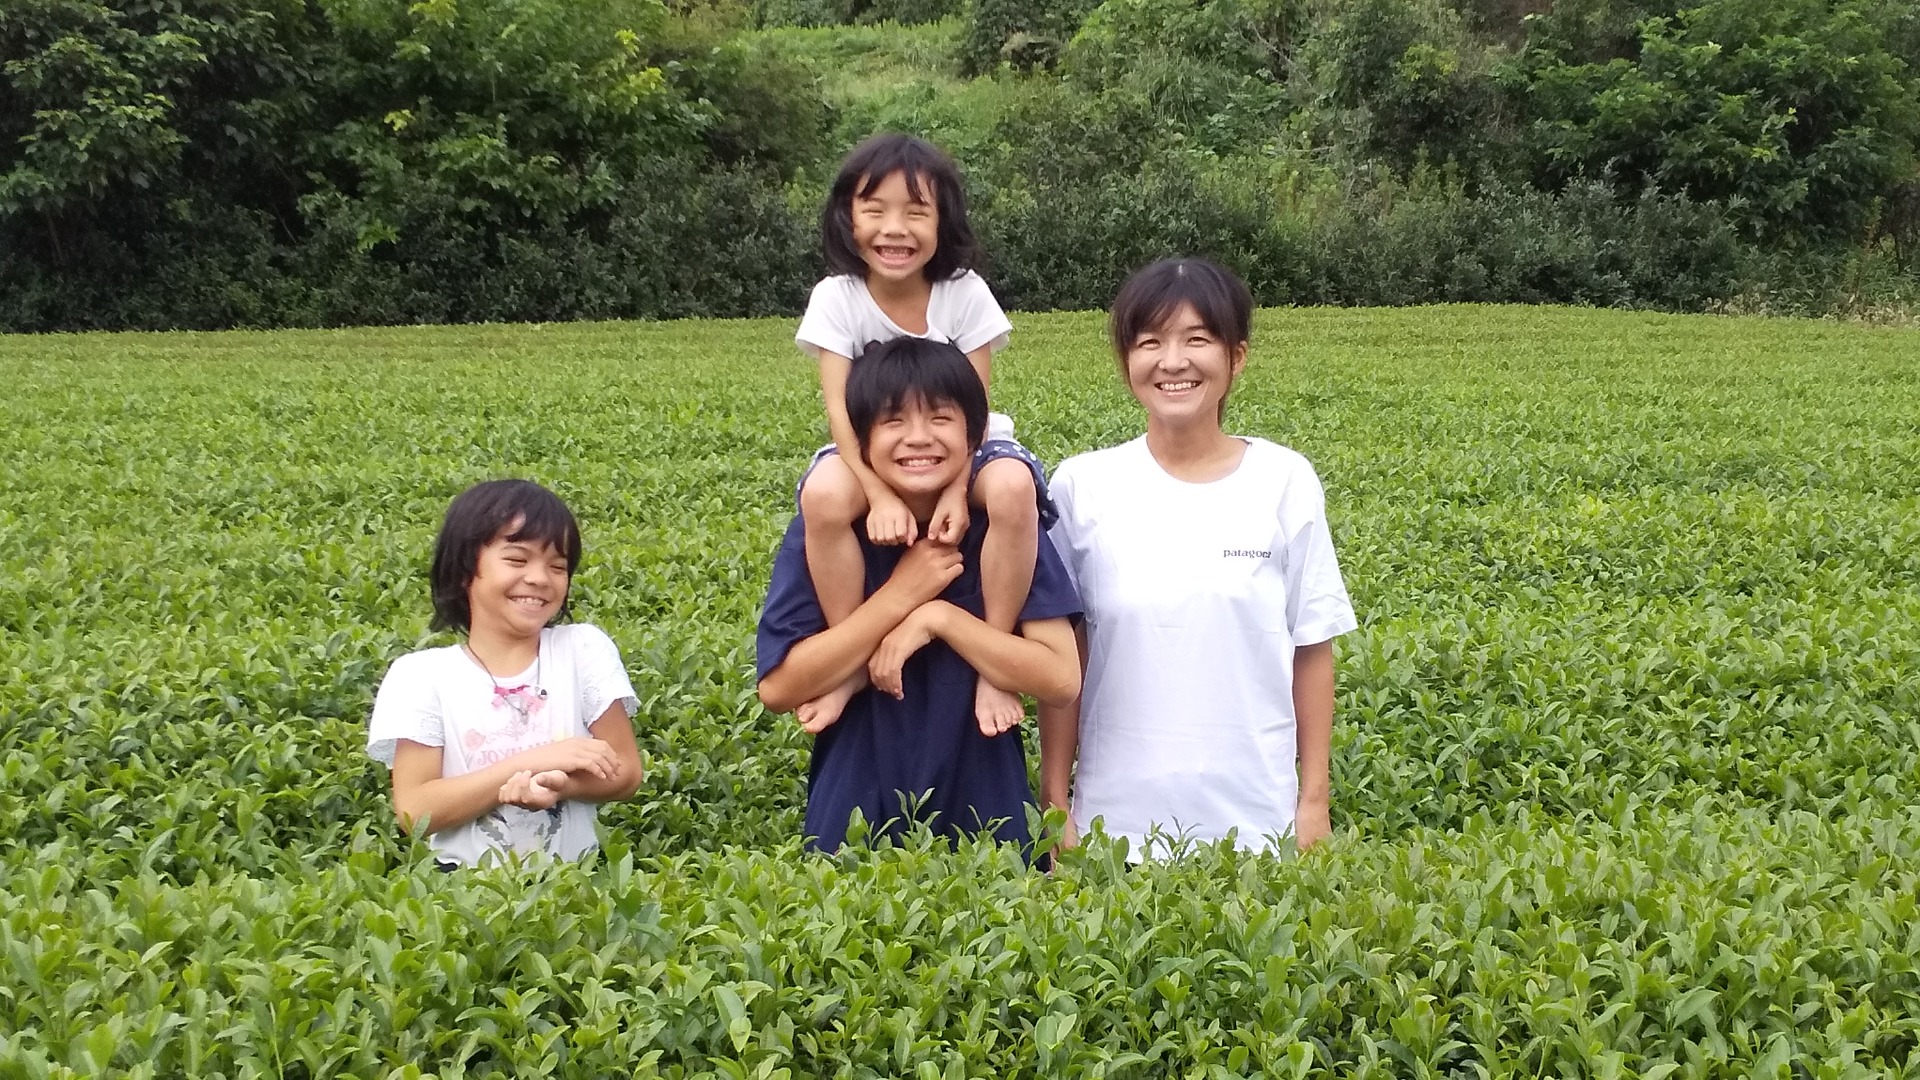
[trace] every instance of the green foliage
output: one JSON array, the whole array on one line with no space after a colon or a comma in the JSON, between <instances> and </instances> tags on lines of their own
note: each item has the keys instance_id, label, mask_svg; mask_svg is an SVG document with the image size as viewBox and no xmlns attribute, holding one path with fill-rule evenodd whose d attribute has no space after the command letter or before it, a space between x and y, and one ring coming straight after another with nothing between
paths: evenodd
<instances>
[{"instance_id":1,"label":"green foliage","mask_svg":"<svg viewBox=\"0 0 1920 1080\"><path fill-rule=\"evenodd\" d=\"M1458 9L1446 0L1328 0L1316 7L1314 24L1299 48L1293 97L1307 107L1302 119L1314 132L1315 141L1407 169L1419 161L1452 162L1475 169L1498 162L1508 125L1489 74L1501 51L1471 34Z\"/></svg>"},{"instance_id":2,"label":"green foliage","mask_svg":"<svg viewBox=\"0 0 1920 1080\"><path fill-rule=\"evenodd\" d=\"M797 851L807 740L753 698L751 630L800 462L822 438L816 387L785 320L0 339L11 390L0 410L0 799L0 1050L13 1073L62 1077L299 1075L982 1076L1090 1075L1885 1076L1911 1073L1920 1050L1920 730L1920 395L1917 333L1813 322L1514 308L1444 307L1402 311L1262 310L1230 426L1300 448L1319 468L1361 629L1340 640L1333 843L1307 860L1193 847L1182 860L1134 869L1102 838L1046 876L987 846L948 851L928 837L827 858ZM442 874L392 829L383 773L362 751L373 688L392 657L427 642L425 561L445 500L471 481L505 473L551 483L581 516L587 549L575 609L615 637L636 685L648 779L638 799L604 810L605 853L584 865ZM1047 461L1135 435L1142 424L1088 315L1018 316L1013 349L996 368L996 398Z\"/></svg>"},{"instance_id":3,"label":"green foliage","mask_svg":"<svg viewBox=\"0 0 1920 1080\"><path fill-rule=\"evenodd\" d=\"M1052 68L1086 16L1099 5L1099 0L967 0L964 16L965 28L958 55L961 74L972 76L994 72L1004 65L1020 70Z\"/></svg>"},{"instance_id":4,"label":"green foliage","mask_svg":"<svg viewBox=\"0 0 1920 1080\"><path fill-rule=\"evenodd\" d=\"M1549 181L1581 174L1724 201L1747 227L1770 234L1803 230L1815 234L1856 236L1872 217L1875 198L1913 177L1920 138L1920 75L1904 27L1913 20L1911 5L1876 0L1714 0L1640 23L1630 57L1593 57L1585 41L1591 34L1586 4L1536 20L1534 40L1507 79L1527 100L1530 152Z\"/></svg>"}]
</instances>

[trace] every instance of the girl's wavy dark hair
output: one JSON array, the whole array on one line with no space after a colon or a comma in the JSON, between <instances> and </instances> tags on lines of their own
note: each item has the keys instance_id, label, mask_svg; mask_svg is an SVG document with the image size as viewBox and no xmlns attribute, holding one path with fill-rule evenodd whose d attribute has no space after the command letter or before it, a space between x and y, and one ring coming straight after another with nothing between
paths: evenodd
<instances>
[{"instance_id":1,"label":"girl's wavy dark hair","mask_svg":"<svg viewBox=\"0 0 1920 1080\"><path fill-rule=\"evenodd\" d=\"M865 278L868 268L853 237L852 206L854 198L868 196L895 171L903 174L911 198L933 203L939 215L935 251L922 271L928 281L947 280L978 266L981 260L978 244L968 220L965 188L956 164L944 151L923 139L899 133L884 133L867 138L845 157L820 215L825 259L832 272Z\"/></svg>"},{"instance_id":2,"label":"girl's wavy dark hair","mask_svg":"<svg viewBox=\"0 0 1920 1080\"><path fill-rule=\"evenodd\" d=\"M502 479L479 483L458 495L450 504L437 537L429 576L433 603L432 629L469 631L471 618L468 588L476 574L480 550L492 541L548 543L565 556L570 580L582 560L582 542L575 517L553 492L529 480ZM570 597L563 597L559 618L568 618Z\"/></svg>"}]
</instances>

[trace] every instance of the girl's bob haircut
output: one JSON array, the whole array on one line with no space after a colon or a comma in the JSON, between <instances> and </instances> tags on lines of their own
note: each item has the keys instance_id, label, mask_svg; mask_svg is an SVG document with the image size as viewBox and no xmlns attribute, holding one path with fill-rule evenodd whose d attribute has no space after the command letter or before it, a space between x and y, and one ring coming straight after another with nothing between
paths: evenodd
<instances>
[{"instance_id":1,"label":"girl's bob haircut","mask_svg":"<svg viewBox=\"0 0 1920 1080\"><path fill-rule=\"evenodd\" d=\"M1120 288L1111 310L1109 324L1111 341L1124 373L1126 357L1141 335L1164 326L1183 305L1190 305L1208 331L1231 347L1249 343L1253 303L1248 287L1235 273L1205 258L1172 258L1154 262L1131 275Z\"/></svg>"},{"instance_id":2,"label":"girl's bob haircut","mask_svg":"<svg viewBox=\"0 0 1920 1080\"><path fill-rule=\"evenodd\" d=\"M902 172L911 198L934 204L938 215L935 251L922 272L930 283L952 278L979 264L978 246L968 219L965 190L957 166L946 152L923 139L899 133L884 133L867 138L846 156L831 188L821 215L823 248L827 264L834 273L865 278L868 267L853 237L852 208L854 198L869 196L889 175Z\"/></svg>"},{"instance_id":3,"label":"girl's bob haircut","mask_svg":"<svg viewBox=\"0 0 1920 1080\"><path fill-rule=\"evenodd\" d=\"M471 631L468 588L477 572L480 550L495 541L548 543L565 557L570 579L583 558L581 538L574 515L554 493L529 480L502 479L479 483L458 495L449 506L436 541L430 572L434 630ZM563 599L558 617L567 618L569 597Z\"/></svg>"},{"instance_id":4,"label":"girl's bob haircut","mask_svg":"<svg viewBox=\"0 0 1920 1080\"><path fill-rule=\"evenodd\" d=\"M881 419L916 402L931 408L950 404L959 408L964 416L969 450L978 450L984 439L988 418L986 390L965 354L950 343L909 336L870 346L850 367L845 390L845 408L860 448L862 459L866 461L873 426Z\"/></svg>"}]
</instances>

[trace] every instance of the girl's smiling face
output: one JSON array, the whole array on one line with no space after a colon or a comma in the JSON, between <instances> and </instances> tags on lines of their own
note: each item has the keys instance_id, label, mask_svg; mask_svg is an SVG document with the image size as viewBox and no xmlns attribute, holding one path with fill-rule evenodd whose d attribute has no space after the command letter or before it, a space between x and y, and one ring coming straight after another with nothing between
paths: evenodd
<instances>
[{"instance_id":1,"label":"girl's smiling face","mask_svg":"<svg viewBox=\"0 0 1920 1080\"><path fill-rule=\"evenodd\" d=\"M899 282L921 276L936 250L940 218L931 179L919 176L911 186L904 171L894 171L862 195L865 182L855 188L851 210L854 243L868 269L868 275Z\"/></svg>"},{"instance_id":2,"label":"girl's smiling face","mask_svg":"<svg viewBox=\"0 0 1920 1080\"><path fill-rule=\"evenodd\" d=\"M1247 342L1229 344L1208 328L1192 305L1183 302L1160 326L1148 329L1135 338L1126 355L1126 373L1130 389L1146 409L1152 421L1177 426L1208 422L1218 428L1225 398L1246 363Z\"/></svg>"},{"instance_id":3,"label":"girl's smiling face","mask_svg":"<svg viewBox=\"0 0 1920 1080\"><path fill-rule=\"evenodd\" d=\"M547 541L530 539L510 540L521 524L517 522L503 530L479 550L474 574L467 587L472 627L520 637L534 636L561 612L571 580L566 555Z\"/></svg>"}]
</instances>

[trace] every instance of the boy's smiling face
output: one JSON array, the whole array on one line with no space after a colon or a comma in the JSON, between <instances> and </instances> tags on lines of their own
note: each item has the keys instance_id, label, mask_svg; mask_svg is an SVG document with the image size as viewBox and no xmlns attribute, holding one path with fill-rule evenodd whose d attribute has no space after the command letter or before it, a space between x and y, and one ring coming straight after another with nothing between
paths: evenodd
<instances>
[{"instance_id":1,"label":"boy's smiling face","mask_svg":"<svg viewBox=\"0 0 1920 1080\"><path fill-rule=\"evenodd\" d=\"M920 395L913 395L898 408L881 414L873 424L864 450L869 466L878 478L913 508L931 510L938 497L970 467L972 458L965 413L956 402L929 403Z\"/></svg>"}]
</instances>

